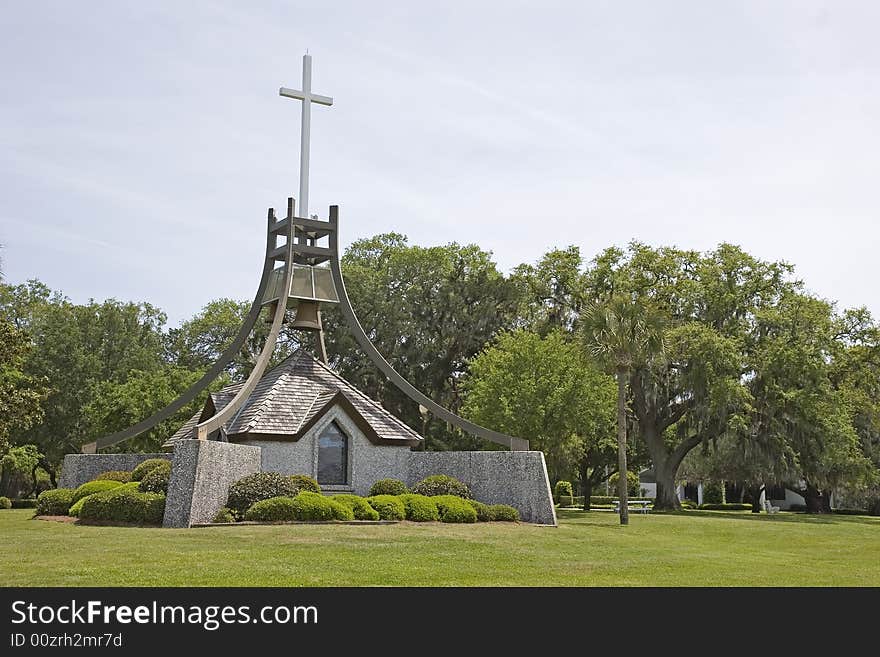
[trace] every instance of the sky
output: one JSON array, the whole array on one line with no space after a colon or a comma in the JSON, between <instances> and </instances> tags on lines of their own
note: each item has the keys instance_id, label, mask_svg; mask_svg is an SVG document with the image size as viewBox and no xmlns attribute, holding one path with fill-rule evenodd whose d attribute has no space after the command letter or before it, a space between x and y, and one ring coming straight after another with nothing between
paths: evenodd
<instances>
[{"instance_id":1,"label":"sky","mask_svg":"<svg viewBox=\"0 0 880 657\"><path fill-rule=\"evenodd\" d=\"M278 96L278 87L300 88L304 50L313 55L313 92L334 97L333 107L312 106L310 211L326 218L328 204L339 204L342 244L390 230L403 233L415 244L475 243L492 252L501 270L539 259L548 249L577 244L586 257L633 240L705 251L729 241L764 259L789 261L809 290L844 307L865 305L880 317L880 287L876 282L880 210L877 175L880 170L880 3L847 1L481 2L126 2L28 0L4 4L0 33L0 254L6 282L38 278L77 302L109 298L150 302L166 311L172 327L217 297L251 300L258 283L264 247L266 208L284 209L298 187L300 102Z\"/></svg>"}]
</instances>

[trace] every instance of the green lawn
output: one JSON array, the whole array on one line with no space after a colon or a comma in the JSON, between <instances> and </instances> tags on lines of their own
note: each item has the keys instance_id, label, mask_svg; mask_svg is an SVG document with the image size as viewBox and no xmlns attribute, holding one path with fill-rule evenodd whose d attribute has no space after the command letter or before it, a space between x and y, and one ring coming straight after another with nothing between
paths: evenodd
<instances>
[{"instance_id":1,"label":"green lawn","mask_svg":"<svg viewBox=\"0 0 880 657\"><path fill-rule=\"evenodd\" d=\"M852 516L814 517L797 514L755 515L747 513L686 512L679 514L632 515L629 528L620 528L613 513L561 511L559 528L504 524L456 525L406 523L384 526L312 525L236 526L181 530L86 526L31 520L32 510L0 511L0 581L7 586L61 585L66 586L209 586L410 585L512 586L779 585L880 585L880 518Z\"/></svg>"}]
</instances>

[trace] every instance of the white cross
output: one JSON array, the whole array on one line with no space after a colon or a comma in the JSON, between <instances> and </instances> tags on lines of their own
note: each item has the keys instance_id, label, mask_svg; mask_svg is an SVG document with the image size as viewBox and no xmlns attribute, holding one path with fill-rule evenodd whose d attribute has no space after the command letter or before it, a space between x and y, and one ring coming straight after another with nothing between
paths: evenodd
<instances>
[{"instance_id":1,"label":"white cross","mask_svg":"<svg viewBox=\"0 0 880 657\"><path fill-rule=\"evenodd\" d=\"M298 216L309 219L308 190L310 138L310 110L312 102L328 106L332 106L333 98L312 93L311 88L311 56L306 53L303 57L303 87L302 91L280 87L280 96L297 99L303 101L302 112L300 166L300 178L298 208Z\"/></svg>"}]
</instances>

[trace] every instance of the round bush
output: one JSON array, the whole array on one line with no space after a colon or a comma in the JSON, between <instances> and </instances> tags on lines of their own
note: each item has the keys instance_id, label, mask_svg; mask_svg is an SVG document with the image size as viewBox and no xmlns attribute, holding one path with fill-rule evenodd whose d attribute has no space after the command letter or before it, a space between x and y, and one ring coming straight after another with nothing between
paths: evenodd
<instances>
[{"instance_id":1,"label":"round bush","mask_svg":"<svg viewBox=\"0 0 880 657\"><path fill-rule=\"evenodd\" d=\"M333 504L331 504L331 499L320 494L308 491L303 491L294 498L294 505L296 517L295 519L303 521L322 521L334 519L336 511ZM337 506L343 506L339 502L335 502Z\"/></svg>"},{"instance_id":2,"label":"round bush","mask_svg":"<svg viewBox=\"0 0 880 657\"><path fill-rule=\"evenodd\" d=\"M340 521L352 521L355 519L353 509L345 504L332 498L329 498L330 503L333 513L333 519Z\"/></svg>"},{"instance_id":3,"label":"round bush","mask_svg":"<svg viewBox=\"0 0 880 657\"><path fill-rule=\"evenodd\" d=\"M226 507L222 507L217 513L211 522L216 523L227 524L235 522L235 518L231 510Z\"/></svg>"},{"instance_id":4,"label":"round bush","mask_svg":"<svg viewBox=\"0 0 880 657\"><path fill-rule=\"evenodd\" d=\"M229 490L226 506L232 510L239 518L244 517L248 509L257 502L277 497L295 497L299 490L294 482L290 477L282 475L276 472L261 472L245 476L232 484Z\"/></svg>"},{"instance_id":5,"label":"round bush","mask_svg":"<svg viewBox=\"0 0 880 657\"><path fill-rule=\"evenodd\" d=\"M377 511L381 520L405 520L405 509L404 504L401 499L395 496L387 495L379 495L367 498L367 502Z\"/></svg>"},{"instance_id":6,"label":"round bush","mask_svg":"<svg viewBox=\"0 0 880 657\"><path fill-rule=\"evenodd\" d=\"M36 515L67 515L68 510L73 502L74 489L59 488L45 491L40 494L37 499Z\"/></svg>"},{"instance_id":7,"label":"round bush","mask_svg":"<svg viewBox=\"0 0 880 657\"><path fill-rule=\"evenodd\" d=\"M167 494L168 486L171 473L171 463L167 461L153 468L140 480L139 489L141 493L158 493Z\"/></svg>"},{"instance_id":8,"label":"round bush","mask_svg":"<svg viewBox=\"0 0 880 657\"><path fill-rule=\"evenodd\" d=\"M488 508L490 519L493 521L518 522L520 518L518 510L510 505L497 504L499 505L490 505Z\"/></svg>"},{"instance_id":9,"label":"round bush","mask_svg":"<svg viewBox=\"0 0 880 657\"><path fill-rule=\"evenodd\" d=\"M102 473L95 477L94 481L108 480L115 481L122 483L130 483L132 473L129 471L117 471L107 471Z\"/></svg>"},{"instance_id":10,"label":"round bush","mask_svg":"<svg viewBox=\"0 0 880 657\"><path fill-rule=\"evenodd\" d=\"M434 496L434 501L438 508L441 522L448 523L473 523L477 522L477 513L469 501L457 496L451 495Z\"/></svg>"},{"instance_id":11,"label":"round bush","mask_svg":"<svg viewBox=\"0 0 880 657\"><path fill-rule=\"evenodd\" d=\"M435 521L439 520L439 512L433 498L422 495L414 494L405 494L398 497L403 502L405 510L405 519L414 522L422 522Z\"/></svg>"},{"instance_id":12,"label":"round bush","mask_svg":"<svg viewBox=\"0 0 880 657\"><path fill-rule=\"evenodd\" d=\"M12 509L12 503L11 499L5 496L0 496L0 510Z\"/></svg>"},{"instance_id":13,"label":"round bush","mask_svg":"<svg viewBox=\"0 0 880 657\"><path fill-rule=\"evenodd\" d=\"M452 495L466 499L471 499L472 495L468 486L453 477L446 475L432 475L422 480L413 487L411 493L429 496Z\"/></svg>"},{"instance_id":14,"label":"round bush","mask_svg":"<svg viewBox=\"0 0 880 657\"><path fill-rule=\"evenodd\" d=\"M477 515L477 522L488 522L492 520L488 505L475 500L467 500L468 502L473 508Z\"/></svg>"},{"instance_id":15,"label":"round bush","mask_svg":"<svg viewBox=\"0 0 880 657\"><path fill-rule=\"evenodd\" d=\"M142 462L132 470L130 478L131 481L141 481L146 474L154 468L166 463L170 463L169 459L157 458L151 458L153 459L148 459Z\"/></svg>"},{"instance_id":16,"label":"round bush","mask_svg":"<svg viewBox=\"0 0 880 657\"><path fill-rule=\"evenodd\" d=\"M554 488L554 496L558 499L563 496L573 497L573 490L571 482L563 480L559 480L556 484Z\"/></svg>"},{"instance_id":17,"label":"round bush","mask_svg":"<svg viewBox=\"0 0 880 657\"><path fill-rule=\"evenodd\" d=\"M124 484L114 480L96 480L85 483L76 488L72 499L72 503L76 503L81 499L92 494L116 488Z\"/></svg>"},{"instance_id":18,"label":"round bush","mask_svg":"<svg viewBox=\"0 0 880 657\"><path fill-rule=\"evenodd\" d=\"M249 508L244 515L244 519L248 521L274 522L281 521L291 521L296 519L296 511L293 498L281 496L271 498L258 501Z\"/></svg>"},{"instance_id":19,"label":"round bush","mask_svg":"<svg viewBox=\"0 0 880 657\"><path fill-rule=\"evenodd\" d=\"M322 491L318 482L314 479L305 475L295 474L288 477L293 482L297 492L307 491L308 492L321 493Z\"/></svg>"},{"instance_id":20,"label":"round bush","mask_svg":"<svg viewBox=\"0 0 880 657\"><path fill-rule=\"evenodd\" d=\"M162 523L165 506L165 496L159 493L141 492L133 486L125 485L118 488L92 494L85 498L79 510L79 516L82 520L121 522L128 523L158 525Z\"/></svg>"},{"instance_id":21,"label":"round bush","mask_svg":"<svg viewBox=\"0 0 880 657\"><path fill-rule=\"evenodd\" d=\"M379 513L368 503L366 499L356 495L346 494L334 495L331 499L349 507L352 510L354 519L359 520L368 520L375 521L379 520Z\"/></svg>"},{"instance_id":22,"label":"round bush","mask_svg":"<svg viewBox=\"0 0 880 657\"><path fill-rule=\"evenodd\" d=\"M81 498L69 507L67 516L78 517L85 502L89 497L109 491L138 490L139 482L131 482L126 484L121 484L120 486L99 491L85 496Z\"/></svg>"},{"instance_id":23,"label":"round bush","mask_svg":"<svg viewBox=\"0 0 880 657\"><path fill-rule=\"evenodd\" d=\"M399 480L391 478L387 478L376 481L371 487L369 493L370 496L386 495L393 495L398 496L408 494L409 490L405 484Z\"/></svg>"}]
</instances>

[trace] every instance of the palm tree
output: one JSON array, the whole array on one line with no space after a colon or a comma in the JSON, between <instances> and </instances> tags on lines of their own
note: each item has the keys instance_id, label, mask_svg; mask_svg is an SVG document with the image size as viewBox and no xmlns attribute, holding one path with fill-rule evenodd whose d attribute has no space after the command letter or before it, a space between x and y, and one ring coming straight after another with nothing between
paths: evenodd
<instances>
[{"instance_id":1,"label":"palm tree","mask_svg":"<svg viewBox=\"0 0 880 657\"><path fill-rule=\"evenodd\" d=\"M633 369L646 364L663 351L663 326L658 316L637 300L623 295L616 295L604 303L592 305L585 314L582 333L586 348L616 376L618 393L617 404L617 417L620 519L620 525L628 525L628 509L626 441L626 408L627 382Z\"/></svg>"}]
</instances>

